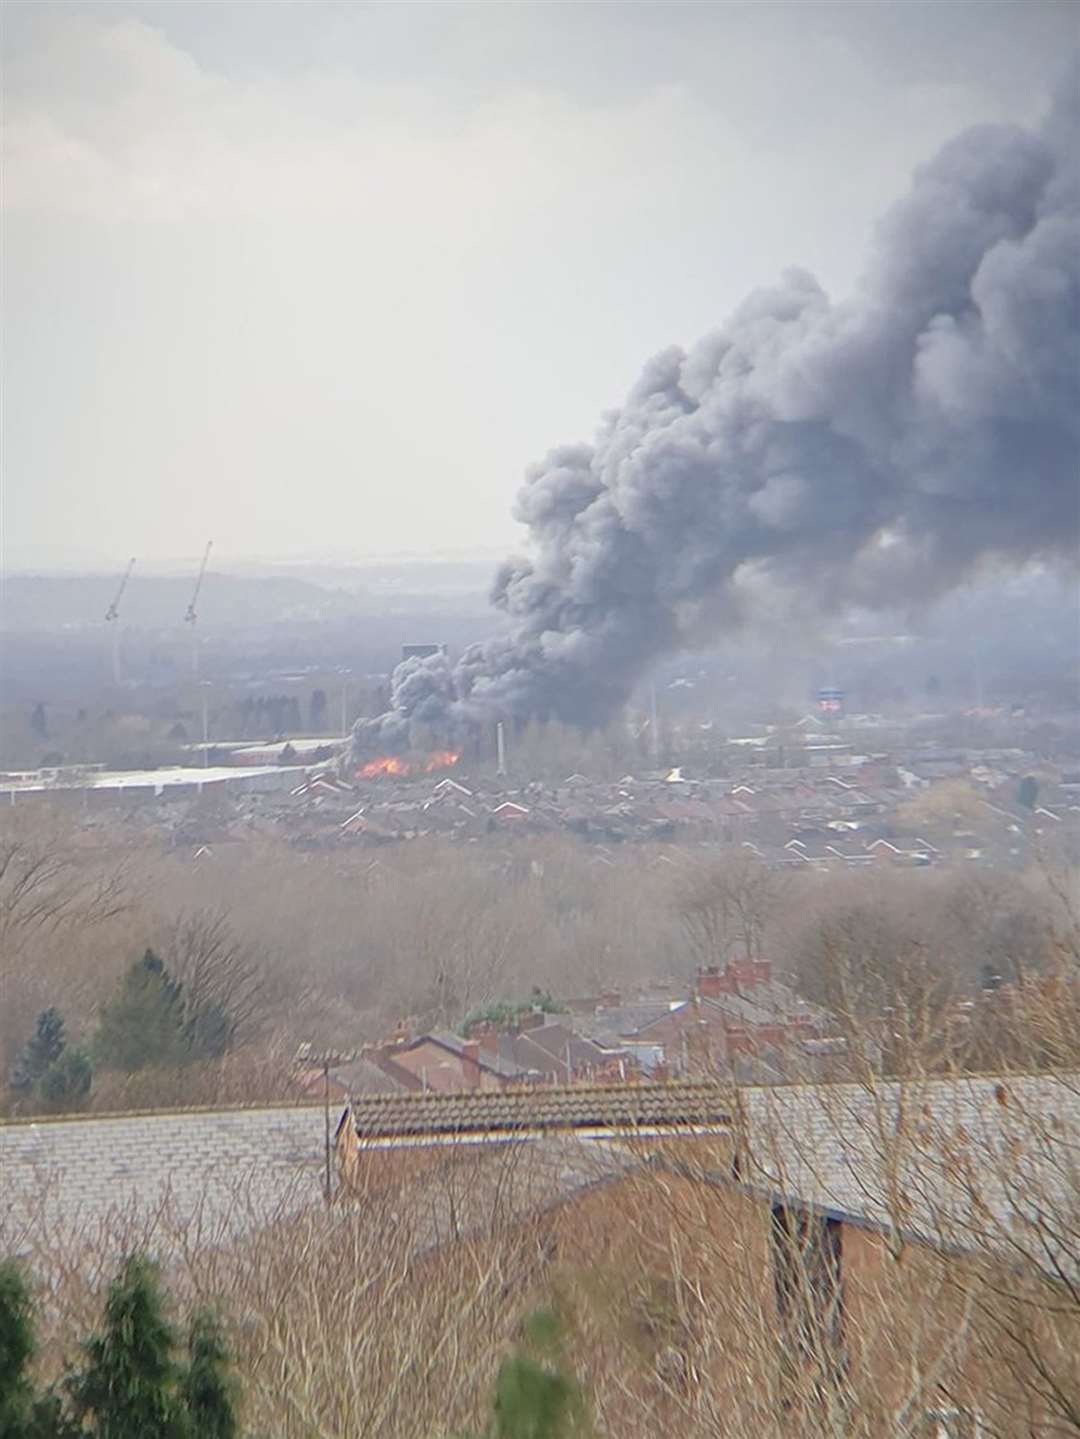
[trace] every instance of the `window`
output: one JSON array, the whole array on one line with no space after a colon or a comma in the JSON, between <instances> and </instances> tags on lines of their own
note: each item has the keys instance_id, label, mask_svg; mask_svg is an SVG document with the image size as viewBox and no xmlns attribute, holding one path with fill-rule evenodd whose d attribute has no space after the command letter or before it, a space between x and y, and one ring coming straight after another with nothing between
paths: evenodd
<instances>
[{"instance_id":1,"label":"window","mask_svg":"<svg viewBox=\"0 0 1080 1439\"><path fill-rule=\"evenodd\" d=\"M782 1370L788 1390L816 1396L826 1384L834 1388L844 1373L842 1265L842 1226L839 1220L819 1217L800 1209L775 1204L772 1211L772 1251Z\"/></svg>"}]
</instances>

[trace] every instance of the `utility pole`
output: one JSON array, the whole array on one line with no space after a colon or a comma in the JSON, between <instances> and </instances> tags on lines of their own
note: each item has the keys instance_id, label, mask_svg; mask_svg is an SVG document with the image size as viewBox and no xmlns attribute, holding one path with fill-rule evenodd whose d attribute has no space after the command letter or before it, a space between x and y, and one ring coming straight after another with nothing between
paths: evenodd
<instances>
[{"instance_id":1,"label":"utility pole","mask_svg":"<svg viewBox=\"0 0 1080 1439\"><path fill-rule=\"evenodd\" d=\"M313 1054L309 1043L299 1045L293 1064L321 1068L323 1078L324 1128L324 1196L327 1206L332 1203L333 1189L329 1075L331 1068L352 1062L359 1056L359 1051L355 1049L347 1053L331 1050L318 1054Z\"/></svg>"},{"instance_id":2,"label":"utility pole","mask_svg":"<svg viewBox=\"0 0 1080 1439\"><path fill-rule=\"evenodd\" d=\"M650 683L650 736L652 757L655 762L659 762L660 750L660 740L658 724L658 714L657 697L655 679Z\"/></svg>"}]
</instances>

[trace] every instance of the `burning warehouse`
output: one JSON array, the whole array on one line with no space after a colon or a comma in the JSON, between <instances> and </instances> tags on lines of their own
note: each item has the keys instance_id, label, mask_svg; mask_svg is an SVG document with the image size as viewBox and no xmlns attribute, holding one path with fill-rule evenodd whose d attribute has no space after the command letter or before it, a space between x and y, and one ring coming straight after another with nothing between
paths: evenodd
<instances>
[{"instance_id":1,"label":"burning warehouse","mask_svg":"<svg viewBox=\"0 0 1080 1439\"><path fill-rule=\"evenodd\" d=\"M454 767L461 758L459 751L439 750L421 756L397 755L379 756L361 765L355 772L355 778L367 780L383 777L394 778L407 778L433 773Z\"/></svg>"}]
</instances>

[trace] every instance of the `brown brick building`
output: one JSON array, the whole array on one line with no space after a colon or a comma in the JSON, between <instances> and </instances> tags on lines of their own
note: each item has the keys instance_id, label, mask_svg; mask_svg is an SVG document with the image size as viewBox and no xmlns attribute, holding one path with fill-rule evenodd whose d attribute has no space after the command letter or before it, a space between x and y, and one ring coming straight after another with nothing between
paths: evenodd
<instances>
[{"instance_id":1,"label":"brown brick building","mask_svg":"<svg viewBox=\"0 0 1080 1439\"><path fill-rule=\"evenodd\" d=\"M737 1090L710 1083L462 1095L381 1096L355 1101L338 1128L339 1158L347 1184L362 1191L379 1181L419 1195L421 1282L442 1286L464 1282L477 1252L513 1233L519 1242L516 1303L523 1309L557 1295L607 1433L628 1431L646 1405L655 1434L909 1436L919 1439L1007 1439L1069 1433L1080 1395L1080 1315L1076 1242L1080 1211L1070 1157L1080 1128L1080 1089L1061 1079L1030 1077Z\"/></svg>"}]
</instances>

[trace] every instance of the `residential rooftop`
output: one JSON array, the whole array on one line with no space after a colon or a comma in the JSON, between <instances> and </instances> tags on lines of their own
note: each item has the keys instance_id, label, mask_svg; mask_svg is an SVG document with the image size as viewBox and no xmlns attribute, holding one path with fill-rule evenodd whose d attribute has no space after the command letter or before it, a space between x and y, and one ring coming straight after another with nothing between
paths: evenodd
<instances>
[{"instance_id":1,"label":"residential rooftop","mask_svg":"<svg viewBox=\"0 0 1080 1439\"><path fill-rule=\"evenodd\" d=\"M536 1086L520 1089L446 1093L426 1092L359 1096L352 1100L341 1123L350 1118L360 1141L407 1139L418 1143L428 1139L498 1136L513 1137L555 1132L640 1133L705 1130L719 1132L727 1128L727 1105L724 1087L714 1082L674 1082L669 1084Z\"/></svg>"}]
</instances>

